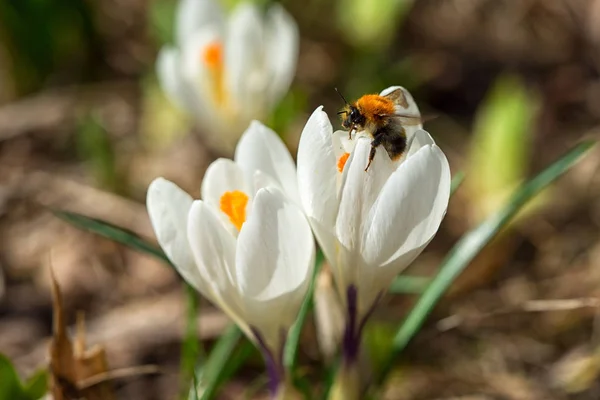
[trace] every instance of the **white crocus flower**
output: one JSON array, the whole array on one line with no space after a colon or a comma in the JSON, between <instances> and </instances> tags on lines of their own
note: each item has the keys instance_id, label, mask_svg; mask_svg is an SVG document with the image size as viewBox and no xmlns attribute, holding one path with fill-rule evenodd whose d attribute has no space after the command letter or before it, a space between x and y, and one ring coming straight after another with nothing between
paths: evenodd
<instances>
[{"instance_id":1,"label":"white crocus flower","mask_svg":"<svg viewBox=\"0 0 600 400\"><path fill-rule=\"evenodd\" d=\"M379 297L386 291L393 278L405 269L422 251L435 235L446 212L450 190L450 170L446 157L427 132L417 127L408 130L409 150L396 162L392 161L383 146L378 147L372 165L365 171L370 149L370 139L360 132L349 142L347 132L339 131L334 133L328 116L320 107L313 113L302 132L298 153L298 181L301 203L321 247L332 268L338 289L347 308L349 329L360 336L360 327ZM410 93L403 89L410 106L403 112L412 114L419 113ZM387 88L382 94L387 93L395 88Z\"/></svg>"},{"instance_id":2,"label":"white crocus flower","mask_svg":"<svg viewBox=\"0 0 600 400\"><path fill-rule=\"evenodd\" d=\"M265 355L270 372L281 378L281 354L287 331L295 320L311 279L315 254L314 241L309 224L296 202L283 194L290 190L294 196L295 170L291 156L276 134L257 122L253 122L244 135L237 148L235 161L219 158L208 167L201 188L201 200L195 200L172 182L158 177L148 188L147 203L149 215L160 245L183 278L202 294L229 315L248 337L258 345Z\"/></svg>"},{"instance_id":3,"label":"white crocus flower","mask_svg":"<svg viewBox=\"0 0 600 400\"><path fill-rule=\"evenodd\" d=\"M259 7L250 3L243 3L237 6L227 18L216 0L181 0L176 15L176 37L174 46L167 46L161 50L157 62L157 72L161 85L173 102L196 117L203 131L211 134L207 137L221 150L231 149L244 129L252 119L263 119L287 92L295 73L299 43L298 27L292 17L278 4L273 4L264 15Z\"/></svg>"}]
</instances>

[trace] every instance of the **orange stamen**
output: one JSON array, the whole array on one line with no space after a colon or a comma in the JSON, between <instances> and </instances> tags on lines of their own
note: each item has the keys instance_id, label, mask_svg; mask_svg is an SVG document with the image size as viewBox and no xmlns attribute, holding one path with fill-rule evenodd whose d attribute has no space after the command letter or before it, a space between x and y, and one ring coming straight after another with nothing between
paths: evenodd
<instances>
[{"instance_id":1,"label":"orange stamen","mask_svg":"<svg viewBox=\"0 0 600 400\"><path fill-rule=\"evenodd\" d=\"M207 67L210 75L212 90L215 102L219 105L222 105L226 103L225 83L224 76L224 65L223 46L220 41L213 41L204 47L201 54L202 60Z\"/></svg>"},{"instance_id":2,"label":"orange stamen","mask_svg":"<svg viewBox=\"0 0 600 400\"><path fill-rule=\"evenodd\" d=\"M220 210L225 213L236 228L239 231L246 219L246 208L249 198L245 193L236 190L231 192L225 192L220 199Z\"/></svg>"},{"instance_id":3,"label":"orange stamen","mask_svg":"<svg viewBox=\"0 0 600 400\"><path fill-rule=\"evenodd\" d=\"M203 50L203 55L202 53L204 63L210 68L213 69L221 68L223 63L223 49L221 44L218 40L207 45Z\"/></svg>"},{"instance_id":4,"label":"orange stamen","mask_svg":"<svg viewBox=\"0 0 600 400\"><path fill-rule=\"evenodd\" d=\"M347 161L350 155L349 153L344 153L339 159L337 163L337 167L339 172L341 173L342 172Z\"/></svg>"}]
</instances>

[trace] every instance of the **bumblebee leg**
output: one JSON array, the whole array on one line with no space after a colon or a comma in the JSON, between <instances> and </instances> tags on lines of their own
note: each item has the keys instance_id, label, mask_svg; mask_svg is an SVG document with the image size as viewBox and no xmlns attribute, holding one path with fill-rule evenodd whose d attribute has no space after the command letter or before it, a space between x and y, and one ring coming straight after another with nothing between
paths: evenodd
<instances>
[{"instance_id":1,"label":"bumblebee leg","mask_svg":"<svg viewBox=\"0 0 600 400\"><path fill-rule=\"evenodd\" d=\"M378 135L374 137L374 138L371 142L371 148L369 153L368 162L368 163L365 169L365 172L367 172L375 156L376 152L376 148L382 144L383 137L382 135Z\"/></svg>"},{"instance_id":2,"label":"bumblebee leg","mask_svg":"<svg viewBox=\"0 0 600 400\"><path fill-rule=\"evenodd\" d=\"M355 129L353 124L350 128L350 130L348 132L349 136L349 140L352 140L352 135L351 137L352 131Z\"/></svg>"},{"instance_id":3,"label":"bumblebee leg","mask_svg":"<svg viewBox=\"0 0 600 400\"><path fill-rule=\"evenodd\" d=\"M376 153L376 146L372 145L374 144L372 142L368 159L368 163L364 171L367 172L373 160Z\"/></svg>"}]
</instances>

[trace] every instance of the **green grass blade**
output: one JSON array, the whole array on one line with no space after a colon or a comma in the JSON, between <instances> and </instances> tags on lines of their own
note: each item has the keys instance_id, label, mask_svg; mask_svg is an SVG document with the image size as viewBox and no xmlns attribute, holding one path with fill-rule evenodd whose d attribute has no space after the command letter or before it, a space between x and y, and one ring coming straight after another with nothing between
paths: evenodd
<instances>
[{"instance_id":1,"label":"green grass blade","mask_svg":"<svg viewBox=\"0 0 600 400\"><path fill-rule=\"evenodd\" d=\"M187 388L194 377L194 372L195 366L199 360L200 350L197 327L198 305L198 299L196 291L190 285L186 284L185 287L186 309L186 322L185 337L182 344L181 355L181 363L180 367L182 382L182 389L180 398L184 399L187 398Z\"/></svg>"},{"instance_id":2,"label":"green grass blade","mask_svg":"<svg viewBox=\"0 0 600 400\"><path fill-rule=\"evenodd\" d=\"M294 369L296 365L298 351L302 328L307 315L312 308L313 304L312 302L314 289L315 279L319 271L324 258L322 252L318 251L316 255L315 266L311 280L311 282L303 303L300 309L299 314L295 323L289 331L284 351L283 359L283 363L286 370L293 374Z\"/></svg>"},{"instance_id":3,"label":"green grass blade","mask_svg":"<svg viewBox=\"0 0 600 400\"><path fill-rule=\"evenodd\" d=\"M564 173L592 147L595 142L583 142L570 151L516 191L507 204L489 217L480 225L465 235L453 248L442 263L439 271L411 311L395 335L389 357L383 364L382 372L377 381L382 382L390 371L396 357L406 346L420 328L435 305L457 277L484 247L530 199Z\"/></svg>"},{"instance_id":4,"label":"green grass blade","mask_svg":"<svg viewBox=\"0 0 600 400\"><path fill-rule=\"evenodd\" d=\"M425 291L425 290L432 280L433 279L429 277L413 276L405 276L401 275L396 278L392 283L388 291L389 293L394 294L419 294Z\"/></svg>"},{"instance_id":5,"label":"green grass blade","mask_svg":"<svg viewBox=\"0 0 600 400\"><path fill-rule=\"evenodd\" d=\"M190 389L188 399L193 400L193 399L208 400L213 399L216 395L220 385L237 370L250 355L254 349L253 345L247 341L239 341L244 336L236 325L231 325L223 334L219 339L208 356L205 363L197 367L194 376L194 383Z\"/></svg>"},{"instance_id":6,"label":"green grass blade","mask_svg":"<svg viewBox=\"0 0 600 400\"><path fill-rule=\"evenodd\" d=\"M54 215L75 226L81 229L89 231L127 246L133 249L157 258L172 266L172 264L161 249L149 243L136 234L132 232L103 221L72 212L56 210L53 210Z\"/></svg>"},{"instance_id":7,"label":"green grass blade","mask_svg":"<svg viewBox=\"0 0 600 400\"><path fill-rule=\"evenodd\" d=\"M465 177L465 173L462 171L458 171L452 178L451 184L450 195L452 196L461 185L463 182Z\"/></svg>"}]
</instances>

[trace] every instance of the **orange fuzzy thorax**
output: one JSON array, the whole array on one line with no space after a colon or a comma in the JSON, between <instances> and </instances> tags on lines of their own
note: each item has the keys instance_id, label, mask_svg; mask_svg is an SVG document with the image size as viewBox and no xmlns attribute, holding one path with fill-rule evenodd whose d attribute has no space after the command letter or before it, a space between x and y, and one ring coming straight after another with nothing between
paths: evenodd
<instances>
[{"instance_id":1,"label":"orange fuzzy thorax","mask_svg":"<svg viewBox=\"0 0 600 400\"><path fill-rule=\"evenodd\" d=\"M373 94L365 95L358 99L356 103L356 106L359 110L366 118L368 120L379 119L381 116L394 114L395 110L393 101L385 97L379 95Z\"/></svg>"}]
</instances>

